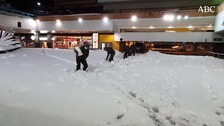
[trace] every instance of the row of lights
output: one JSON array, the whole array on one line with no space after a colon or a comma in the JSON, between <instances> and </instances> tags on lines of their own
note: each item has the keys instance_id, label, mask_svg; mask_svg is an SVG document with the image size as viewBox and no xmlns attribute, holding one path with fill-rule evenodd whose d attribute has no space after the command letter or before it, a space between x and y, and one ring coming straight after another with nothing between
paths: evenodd
<instances>
[{"instance_id":1,"label":"row of lights","mask_svg":"<svg viewBox=\"0 0 224 126\"><path fill-rule=\"evenodd\" d=\"M187 15L183 17L180 15L179 15L175 17L175 16L171 14L167 14L163 16L163 19L166 21L173 21L176 17L177 20L181 20L182 18L186 20L189 18ZM131 18L131 19L133 22L137 21L138 17L137 19L137 16L133 15Z\"/></svg>"},{"instance_id":2,"label":"row of lights","mask_svg":"<svg viewBox=\"0 0 224 126\"><path fill-rule=\"evenodd\" d=\"M108 22L109 20L109 18L108 17L104 17L103 20L104 22ZM61 22L58 18L56 21L56 24L60 25L61 23ZM82 18L78 18L78 22L82 23L83 21L83 19Z\"/></svg>"},{"instance_id":3,"label":"row of lights","mask_svg":"<svg viewBox=\"0 0 224 126\"><path fill-rule=\"evenodd\" d=\"M48 31L46 30L40 30L40 33L48 33ZM205 26L208 28L212 28L214 26L211 24L207 25L209 26ZM194 28L192 25L190 25L188 26L186 27L190 29ZM147 28L151 29L154 29L155 27L151 25L151 26ZM138 27L132 26L132 29L136 29ZM171 26L166 27L169 28L174 28L174 27L170 25ZM51 33L55 33L54 29L53 31L52 29ZM32 31L30 32L36 34L35 31Z\"/></svg>"},{"instance_id":4,"label":"row of lights","mask_svg":"<svg viewBox=\"0 0 224 126\"><path fill-rule=\"evenodd\" d=\"M183 17L180 15L179 15L175 17L175 15L171 14L167 14L163 16L163 19L166 21L173 21L176 17L177 20L181 20L182 18L186 20L188 19L188 16L187 15Z\"/></svg>"},{"instance_id":5,"label":"row of lights","mask_svg":"<svg viewBox=\"0 0 224 126\"><path fill-rule=\"evenodd\" d=\"M103 17L103 21L106 22L110 21L109 20L109 18L107 17ZM133 21L137 21L137 16L132 16L131 19ZM61 23L61 22L58 18L56 21L56 24L60 25ZM82 18L78 18L78 22L81 22L79 23L83 22L83 19ZM36 22L39 23L40 23L40 20L37 19Z\"/></svg>"},{"instance_id":6,"label":"row of lights","mask_svg":"<svg viewBox=\"0 0 224 126\"><path fill-rule=\"evenodd\" d=\"M211 24L207 25L209 26L205 26L208 28L212 28L214 26ZM190 29L195 27L192 26L192 25L190 25L186 27ZM153 29L155 28L155 27L151 25L150 27L147 28ZM136 29L137 27L136 26L132 26L132 29ZM169 28L174 28L174 27L170 25L171 26L166 27Z\"/></svg>"},{"instance_id":7,"label":"row of lights","mask_svg":"<svg viewBox=\"0 0 224 126\"><path fill-rule=\"evenodd\" d=\"M174 15L164 15L163 19L167 21L173 21L175 17ZM137 20L138 19L136 15L134 15L131 17L131 21L136 22ZM106 22L110 21L109 20L109 18L107 17L103 17L103 21ZM181 17L183 16L179 15L176 17L178 21L179 20L183 18ZM60 25L61 23L61 21L60 20L56 20L56 24ZM81 22L79 23L83 22L83 19L82 18L78 18L78 22ZM187 18L188 20L188 16L184 16L185 21ZM41 21L37 20L37 24L38 23Z\"/></svg>"}]
</instances>

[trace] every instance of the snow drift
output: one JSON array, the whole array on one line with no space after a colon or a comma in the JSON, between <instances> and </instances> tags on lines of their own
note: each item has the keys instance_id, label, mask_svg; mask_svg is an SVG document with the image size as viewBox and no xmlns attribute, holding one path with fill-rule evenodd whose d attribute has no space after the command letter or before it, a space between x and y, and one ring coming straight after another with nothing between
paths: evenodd
<instances>
[{"instance_id":1,"label":"snow drift","mask_svg":"<svg viewBox=\"0 0 224 126\"><path fill-rule=\"evenodd\" d=\"M121 54L117 52L115 56L115 61L110 63L105 61L106 55L106 51L91 51L88 60L89 66L87 72L81 71L75 72L75 53L71 50L45 49L20 49L19 51L0 55L0 125L3 126L88 126L183 126L224 126L224 87L223 83L224 79L224 61L216 58L204 56L177 56L162 54L155 52L150 52L123 60Z\"/></svg>"}]
</instances>

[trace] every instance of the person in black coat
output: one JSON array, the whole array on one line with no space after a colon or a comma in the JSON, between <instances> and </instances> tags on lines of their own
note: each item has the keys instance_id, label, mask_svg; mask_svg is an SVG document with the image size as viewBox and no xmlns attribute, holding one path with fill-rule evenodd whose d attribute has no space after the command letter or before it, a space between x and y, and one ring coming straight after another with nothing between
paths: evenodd
<instances>
[{"instance_id":1,"label":"person in black coat","mask_svg":"<svg viewBox=\"0 0 224 126\"><path fill-rule=\"evenodd\" d=\"M128 57L130 54L130 50L129 46L125 45L124 47L123 54L124 52L123 59L128 58Z\"/></svg>"},{"instance_id":2,"label":"person in black coat","mask_svg":"<svg viewBox=\"0 0 224 126\"><path fill-rule=\"evenodd\" d=\"M133 55L134 57L137 49L135 44L133 44L130 46L131 54L130 53L131 57Z\"/></svg>"},{"instance_id":3,"label":"person in black coat","mask_svg":"<svg viewBox=\"0 0 224 126\"><path fill-rule=\"evenodd\" d=\"M85 71L87 69L88 65L86 58L89 56L89 45L86 41L83 46L79 47L75 47L74 51L76 54L76 60L77 66L76 67L76 71L80 70L81 64L82 62L83 66L83 70Z\"/></svg>"},{"instance_id":4,"label":"person in black coat","mask_svg":"<svg viewBox=\"0 0 224 126\"><path fill-rule=\"evenodd\" d=\"M115 50L113 48L109 47L104 47L104 50L107 51L107 55L106 60L107 61L109 57L109 62L113 61L113 58L115 54Z\"/></svg>"}]
</instances>

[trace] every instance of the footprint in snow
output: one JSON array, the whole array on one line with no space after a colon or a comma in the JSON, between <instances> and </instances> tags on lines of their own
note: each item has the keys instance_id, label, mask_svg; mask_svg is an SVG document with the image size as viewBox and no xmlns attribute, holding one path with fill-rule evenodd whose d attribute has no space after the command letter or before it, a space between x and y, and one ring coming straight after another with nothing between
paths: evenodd
<instances>
[{"instance_id":1,"label":"footprint in snow","mask_svg":"<svg viewBox=\"0 0 224 126\"><path fill-rule=\"evenodd\" d=\"M129 94L134 98L138 97L135 95L137 94L132 91L130 91Z\"/></svg>"},{"instance_id":2,"label":"footprint in snow","mask_svg":"<svg viewBox=\"0 0 224 126\"><path fill-rule=\"evenodd\" d=\"M220 125L223 126L224 126L224 106L220 106L218 107L217 108L217 109L215 113L216 113L216 115L220 117Z\"/></svg>"}]
</instances>

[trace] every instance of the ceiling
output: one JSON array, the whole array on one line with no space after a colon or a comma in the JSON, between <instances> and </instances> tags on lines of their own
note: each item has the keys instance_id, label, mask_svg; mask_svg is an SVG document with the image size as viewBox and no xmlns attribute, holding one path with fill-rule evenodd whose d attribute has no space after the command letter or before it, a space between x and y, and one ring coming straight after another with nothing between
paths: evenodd
<instances>
[{"instance_id":1,"label":"ceiling","mask_svg":"<svg viewBox=\"0 0 224 126\"><path fill-rule=\"evenodd\" d=\"M210 6L216 6L220 5L223 1L224 0L20 0L20 3L16 0L1 0L1 4L8 4L13 8L23 11L24 11L38 15L61 15L76 14L97 13L115 13L126 12L147 11L163 11L169 9L189 10L194 9L198 9L200 5L201 6L205 6L203 5ZM42 4L38 5L37 6L37 2L39 2Z\"/></svg>"},{"instance_id":2,"label":"ceiling","mask_svg":"<svg viewBox=\"0 0 224 126\"><path fill-rule=\"evenodd\" d=\"M95 20L102 19L102 17L106 15L111 19L128 19L134 13L138 15L138 18L160 18L166 13L173 12L177 14L189 15L190 17L211 16L215 16L215 13L197 13L199 6L206 6L204 5L213 6L217 6L221 4L224 0L20 0L20 3L16 0L0 0L3 6L8 5L12 8L31 13L35 14L41 21L52 21L60 18L60 20L77 20L81 15L84 20ZM129 23L125 22L122 24L116 24L119 28L125 32L138 31L142 32L147 31L145 32L158 31L166 31L166 28L160 29L162 28L154 29L155 30L142 28L133 29L129 27L133 25L125 26ZM150 25L147 21L141 20L141 27L148 27L152 24L152 20ZM24 31L18 31L22 29L12 29L18 32L29 32L25 28ZM74 32L78 32L76 31L55 31L59 33L65 32L67 33ZM172 29L177 31L181 30L182 31L186 31L188 30L183 28L177 29ZM88 32L88 33L93 31L78 31L82 33ZM36 2L40 2L41 4L39 7ZM201 24L201 28L205 26L205 24ZM103 31L104 33L106 32L110 33L112 31ZM202 29L195 29L195 31L200 30L204 30ZM148 24L143 24L146 22Z\"/></svg>"}]
</instances>

